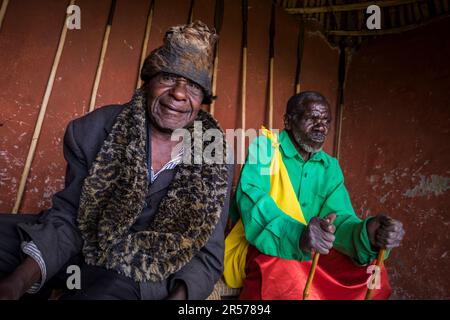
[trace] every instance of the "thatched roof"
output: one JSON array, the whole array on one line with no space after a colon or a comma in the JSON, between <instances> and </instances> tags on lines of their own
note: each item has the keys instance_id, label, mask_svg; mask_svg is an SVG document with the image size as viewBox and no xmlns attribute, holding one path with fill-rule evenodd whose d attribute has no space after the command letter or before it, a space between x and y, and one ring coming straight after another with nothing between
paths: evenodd
<instances>
[{"instance_id":1,"label":"thatched roof","mask_svg":"<svg viewBox=\"0 0 450 320\"><path fill-rule=\"evenodd\" d=\"M319 26L323 33L327 36L331 43L336 44L344 40L347 44L356 45L366 38L380 35L404 32L421 26L430 22L450 15L450 0L387 0L377 1L355 0L278 0L276 2L284 8L288 13L296 16L302 21L307 21L314 20ZM366 13L367 7L374 4L379 6L381 10L381 30L369 30L366 25L366 20L371 15Z\"/></svg>"}]
</instances>

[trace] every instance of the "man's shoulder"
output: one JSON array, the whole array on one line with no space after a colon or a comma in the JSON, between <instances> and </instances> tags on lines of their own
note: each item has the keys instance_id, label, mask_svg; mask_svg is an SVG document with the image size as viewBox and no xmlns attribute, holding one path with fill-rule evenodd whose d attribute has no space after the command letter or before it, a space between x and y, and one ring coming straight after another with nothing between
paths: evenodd
<instances>
[{"instance_id":1,"label":"man's shoulder","mask_svg":"<svg viewBox=\"0 0 450 320\"><path fill-rule=\"evenodd\" d=\"M113 126L117 117L125 107L127 105L109 105L107 106L101 107L89 113L71 121L68 126L66 132L66 137L72 137L80 147L86 148L96 153Z\"/></svg>"},{"instance_id":2,"label":"man's shoulder","mask_svg":"<svg viewBox=\"0 0 450 320\"><path fill-rule=\"evenodd\" d=\"M117 104L115 105L109 105L101 107L87 114L73 120L72 122L76 123L77 126L82 127L87 127L91 128L100 127L107 127L112 126L116 118L125 107L125 104Z\"/></svg>"},{"instance_id":3,"label":"man's shoulder","mask_svg":"<svg viewBox=\"0 0 450 320\"><path fill-rule=\"evenodd\" d=\"M322 150L317 153L317 156L323 161L326 166L326 167L334 169L337 167L339 167L339 162L337 158L333 156Z\"/></svg>"}]
</instances>

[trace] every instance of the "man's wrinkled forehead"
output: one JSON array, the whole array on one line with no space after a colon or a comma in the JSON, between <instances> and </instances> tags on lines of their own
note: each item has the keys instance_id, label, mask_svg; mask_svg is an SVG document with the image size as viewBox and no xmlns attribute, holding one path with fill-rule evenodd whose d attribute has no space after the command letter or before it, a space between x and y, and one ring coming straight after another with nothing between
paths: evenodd
<instances>
[{"instance_id":1,"label":"man's wrinkled forehead","mask_svg":"<svg viewBox=\"0 0 450 320\"><path fill-rule=\"evenodd\" d=\"M330 115L330 109L328 104L324 102L310 101L305 103L305 108L304 117L329 117Z\"/></svg>"}]
</instances>

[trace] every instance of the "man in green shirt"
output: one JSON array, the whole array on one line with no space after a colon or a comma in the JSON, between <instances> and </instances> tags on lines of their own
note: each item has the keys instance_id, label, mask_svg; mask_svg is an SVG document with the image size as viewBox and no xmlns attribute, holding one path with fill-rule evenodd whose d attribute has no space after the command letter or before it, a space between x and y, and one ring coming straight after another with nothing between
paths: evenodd
<instances>
[{"instance_id":1,"label":"man in green shirt","mask_svg":"<svg viewBox=\"0 0 450 320\"><path fill-rule=\"evenodd\" d=\"M391 249L400 245L404 232L401 222L382 214L362 220L356 216L344 183L344 178L337 159L323 152L322 148L329 130L331 119L329 104L324 96L316 92L303 92L289 99L284 120L285 129L280 132L278 139L282 160L287 170L291 183L301 207L306 224L302 224L281 210L269 194L271 186L269 168L274 151L273 143L265 136L258 136L250 146L248 158L242 170L236 193L236 204L230 215L235 218L240 215L244 227L246 239L257 253L289 260L300 261L310 260L312 253L328 254L332 247L351 258L357 265L368 265L375 259L380 248ZM249 251L246 270L247 275L252 272L250 260L256 256Z\"/></svg>"}]
</instances>

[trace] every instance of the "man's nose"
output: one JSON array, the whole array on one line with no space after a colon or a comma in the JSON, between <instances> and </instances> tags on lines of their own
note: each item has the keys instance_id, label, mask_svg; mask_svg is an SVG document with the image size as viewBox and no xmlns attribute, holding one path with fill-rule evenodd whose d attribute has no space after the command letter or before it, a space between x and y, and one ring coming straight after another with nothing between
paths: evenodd
<instances>
[{"instance_id":1,"label":"man's nose","mask_svg":"<svg viewBox=\"0 0 450 320\"><path fill-rule=\"evenodd\" d=\"M327 130L326 125L322 124L324 123L320 123L316 125L316 130L321 131L319 132L325 133Z\"/></svg>"},{"instance_id":2,"label":"man's nose","mask_svg":"<svg viewBox=\"0 0 450 320\"><path fill-rule=\"evenodd\" d=\"M187 86L186 88L187 83L184 81L177 80L173 87L171 88L170 92L173 97L177 100L182 101L187 100Z\"/></svg>"}]
</instances>

